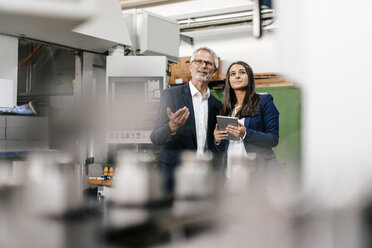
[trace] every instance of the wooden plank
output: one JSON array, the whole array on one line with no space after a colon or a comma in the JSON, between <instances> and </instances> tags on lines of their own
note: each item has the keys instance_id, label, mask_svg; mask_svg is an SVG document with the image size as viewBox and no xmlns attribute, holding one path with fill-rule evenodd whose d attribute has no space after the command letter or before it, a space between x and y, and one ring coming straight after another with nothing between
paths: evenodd
<instances>
[{"instance_id":1,"label":"wooden plank","mask_svg":"<svg viewBox=\"0 0 372 248\"><path fill-rule=\"evenodd\" d=\"M286 82L271 84L260 84L256 85L257 88L270 87L274 87L289 86L293 86L295 85L291 82L286 81Z\"/></svg>"},{"instance_id":2,"label":"wooden plank","mask_svg":"<svg viewBox=\"0 0 372 248\"><path fill-rule=\"evenodd\" d=\"M93 178L89 178L89 184L95 185L106 186L112 186L112 182L113 180L97 179Z\"/></svg>"},{"instance_id":3,"label":"wooden plank","mask_svg":"<svg viewBox=\"0 0 372 248\"><path fill-rule=\"evenodd\" d=\"M285 82L287 81L283 78L267 78L265 79L255 79L255 83L257 84L264 83L274 83L272 84Z\"/></svg>"}]
</instances>

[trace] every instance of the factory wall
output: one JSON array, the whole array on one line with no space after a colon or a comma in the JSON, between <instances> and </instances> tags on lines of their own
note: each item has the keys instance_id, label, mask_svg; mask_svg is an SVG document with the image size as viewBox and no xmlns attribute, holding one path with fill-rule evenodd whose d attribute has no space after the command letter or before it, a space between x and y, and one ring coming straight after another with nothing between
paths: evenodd
<instances>
[{"instance_id":1,"label":"factory wall","mask_svg":"<svg viewBox=\"0 0 372 248\"><path fill-rule=\"evenodd\" d=\"M252 66L253 71L258 73L267 72L279 72L279 67L275 60L276 56L275 45L276 37L274 32L264 32L262 39L257 39L252 36L251 30L239 32L210 33L208 36L197 36L193 38L193 45L181 40L180 49L180 56L191 56L194 49L203 46L207 46L213 49L221 59L221 67L220 69L221 73L225 74L228 67L232 62L239 60L243 60Z\"/></svg>"}]
</instances>

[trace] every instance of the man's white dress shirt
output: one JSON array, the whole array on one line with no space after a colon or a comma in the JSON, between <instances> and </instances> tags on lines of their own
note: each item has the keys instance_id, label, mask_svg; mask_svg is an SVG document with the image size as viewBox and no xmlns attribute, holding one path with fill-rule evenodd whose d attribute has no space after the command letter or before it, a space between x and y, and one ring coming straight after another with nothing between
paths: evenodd
<instances>
[{"instance_id":1,"label":"man's white dress shirt","mask_svg":"<svg viewBox=\"0 0 372 248\"><path fill-rule=\"evenodd\" d=\"M203 98L202 96L198 89L193 85L191 81L189 83L193 104L196 131L197 145L197 154L203 154L206 149L207 128L208 120L208 99L210 95L210 91L208 87L207 90Z\"/></svg>"}]
</instances>

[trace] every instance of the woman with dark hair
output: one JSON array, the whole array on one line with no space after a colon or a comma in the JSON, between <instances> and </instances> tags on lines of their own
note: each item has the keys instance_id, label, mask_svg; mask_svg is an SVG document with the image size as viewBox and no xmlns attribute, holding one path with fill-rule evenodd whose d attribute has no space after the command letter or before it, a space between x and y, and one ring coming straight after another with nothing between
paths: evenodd
<instances>
[{"instance_id":1,"label":"woman with dark hair","mask_svg":"<svg viewBox=\"0 0 372 248\"><path fill-rule=\"evenodd\" d=\"M269 94L260 95L255 92L254 74L250 66L246 62L239 61L231 64L227 70L225 88L225 92L221 115L236 117L238 118L238 126L228 125L226 130L220 130L217 124L214 133L214 137L217 145L217 149L224 152L223 157L222 165L228 179L230 176L230 158L237 156L247 156L248 153L254 153L258 156L260 156L265 160L266 164L277 164L275 153L271 149L278 144L279 134L279 113L273 102L273 97ZM239 138L239 140L227 140L228 134L232 135Z\"/></svg>"}]
</instances>

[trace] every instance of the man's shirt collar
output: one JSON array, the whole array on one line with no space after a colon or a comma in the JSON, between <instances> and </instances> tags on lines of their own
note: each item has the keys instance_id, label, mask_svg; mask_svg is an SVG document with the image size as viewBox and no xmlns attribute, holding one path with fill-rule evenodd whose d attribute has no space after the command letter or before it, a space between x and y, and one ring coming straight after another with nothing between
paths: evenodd
<instances>
[{"instance_id":1,"label":"man's shirt collar","mask_svg":"<svg viewBox=\"0 0 372 248\"><path fill-rule=\"evenodd\" d=\"M200 93L201 94L198 89L194 86L191 80L189 81L191 96L193 97L198 93ZM208 99L210 95L210 91L208 87L207 86L207 91L205 95L204 96L205 99Z\"/></svg>"}]
</instances>

